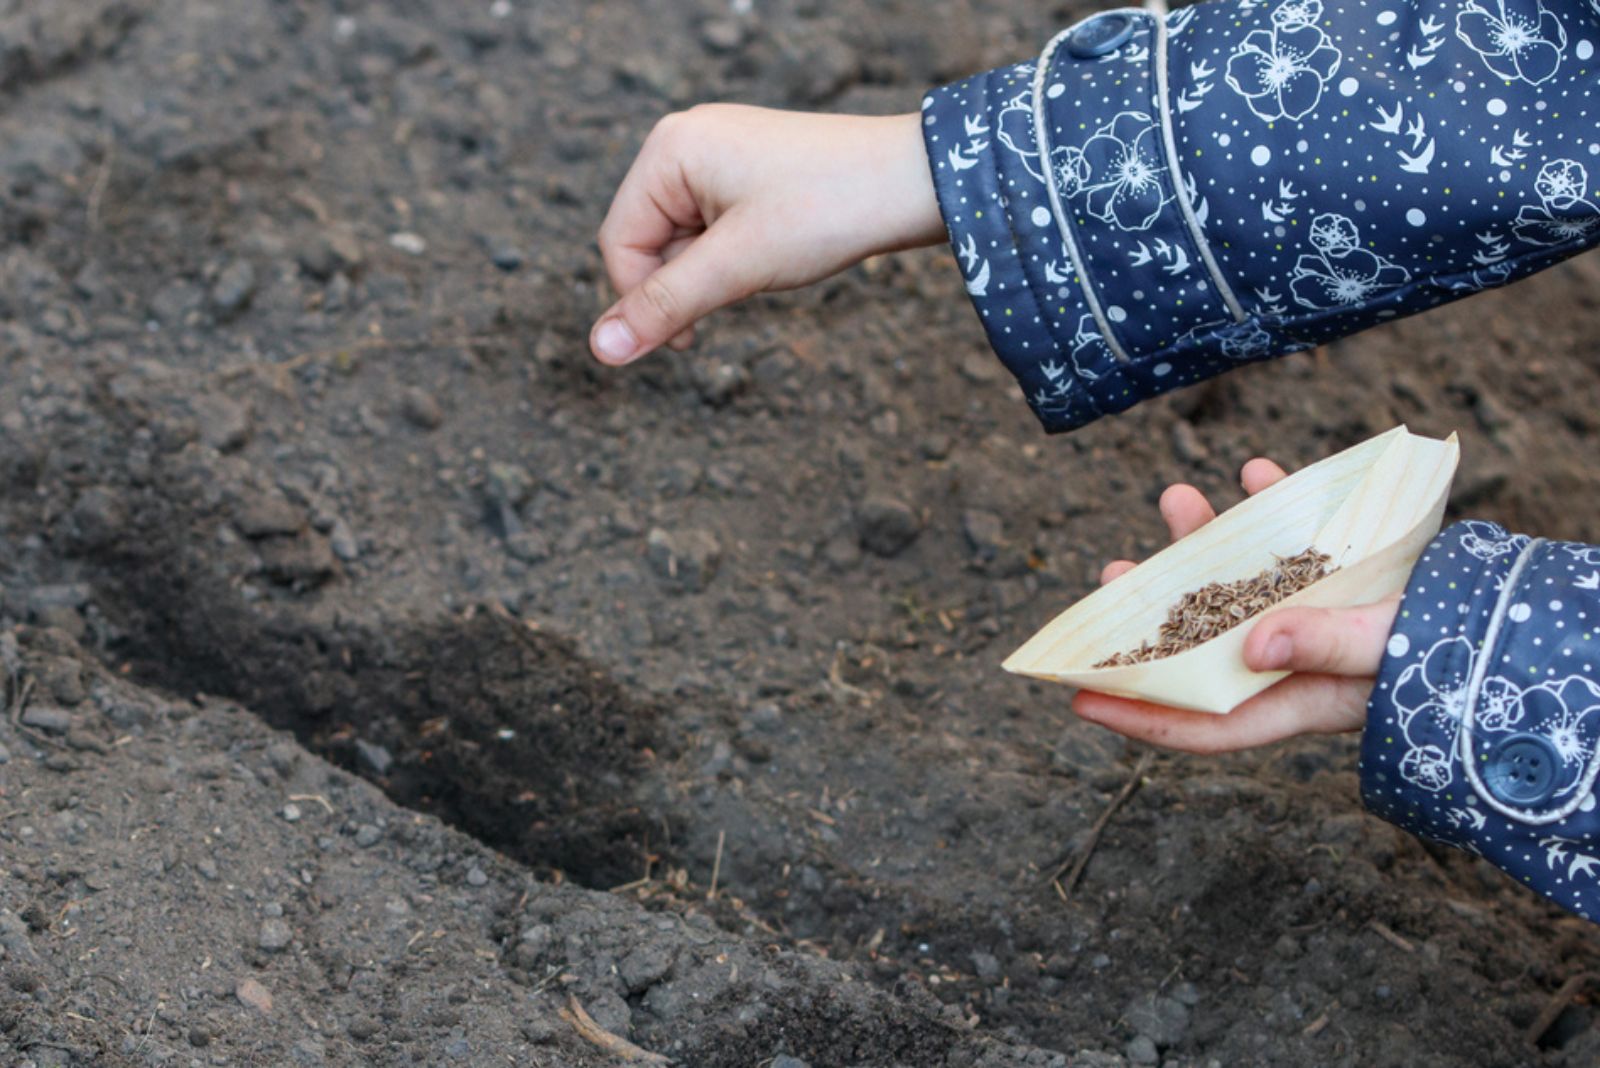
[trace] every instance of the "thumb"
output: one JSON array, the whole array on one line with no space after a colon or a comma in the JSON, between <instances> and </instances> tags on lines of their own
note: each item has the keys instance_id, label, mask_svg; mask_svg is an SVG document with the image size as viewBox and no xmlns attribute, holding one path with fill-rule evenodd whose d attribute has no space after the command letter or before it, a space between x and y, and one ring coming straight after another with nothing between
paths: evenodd
<instances>
[{"instance_id":1,"label":"thumb","mask_svg":"<svg viewBox=\"0 0 1600 1068\"><path fill-rule=\"evenodd\" d=\"M633 288L598 320L591 333L591 349L598 360L611 365L623 365L644 356L692 327L703 316L750 294L750 288L730 266L739 261L713 231L706 232Z\"/></svg>"},{"instance_id":2,"label":"thumb","mask_svg":"<svg viewBox=\"0 0 1600 1068\"><path fill-rule=\"evenodd\" d=\"M1280 670L1361 677L1376 676L1400 601L1397 597L1350 609L1290 608L1271 613L1255 625L1246 642L1243 656L1248 667L1256 671Z\"/></svg>"}]
</instances>

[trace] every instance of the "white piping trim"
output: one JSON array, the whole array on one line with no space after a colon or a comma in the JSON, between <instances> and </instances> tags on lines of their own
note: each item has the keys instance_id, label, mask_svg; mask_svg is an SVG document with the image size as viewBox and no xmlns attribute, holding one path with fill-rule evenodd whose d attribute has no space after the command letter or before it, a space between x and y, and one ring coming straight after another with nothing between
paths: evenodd
<instances>
[{"instance_id":1,"label":"white piping trim","mask_svg":"<svg viewBox=\"0 0 1600 1068\"><path fill-rule=\"evenodd\" d=\"M1063 30L1049 41L1039 60L1033 83L1035 132L1048 198L1069 259L1077 276L1086 302L1101 334L1115 357L1122 363L1130 363L1130 358L1112 331L1109 321L1091 284L1072 231L1072 225L1063 206L1051 164L1052 149L1045 113L1045 81L1056 50L1086 19ZM1143 14L1139 9L1128 9L1134 13Z\"/></svg>"},{"instance_id":2,"label":"white piping trim","mask_svg":"<svg viewBox=\"0 0 1600 1068\"><path fill-rule=\"evenodd\" d=\"M1237 323L1245 323L1248 317L1223 274L1207 240L1192 204L1180 168L1169 102L1167 28L1164 18L1155 17L1155 77L1157 93L1157 105L1169 170L1178 205L1203 262L1228 310Z\"/></svg>"},{"instance_id":3,"label":"white piping trim","mask_svg":"<svg viewBox=\"0 0 1600 1068\"><path fill-rule=\"evenodd\" d=\"M1480 693L1516 586L1544 539L1535 539L1525 548L1510 572L1487 629L1483 646L1469 681L1469 700L1458 736L1458 754L1470 784L1481 799L1496 812L1521 823L1538 826L1556 823L1570 816L1590 793L1600 772L1600 756L1591 753L1589 765L1570 800L1558 808L1547 812L1539 812L1507 805L1493 796L1484 784L1477 770L1472 733Z\"/></svg>"}]
</instances>

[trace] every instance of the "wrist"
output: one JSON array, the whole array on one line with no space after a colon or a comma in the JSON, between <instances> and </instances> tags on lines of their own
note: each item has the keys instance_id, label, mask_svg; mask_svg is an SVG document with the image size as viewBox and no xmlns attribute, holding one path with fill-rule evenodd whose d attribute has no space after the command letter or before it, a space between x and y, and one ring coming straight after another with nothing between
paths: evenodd
<instances>
[{"instance_id":1,"label":"wrist","mask_svg":"<svg viewBox=\"0 0 1600 1068\"><path fill-rule=\"evenodd\" d=\"M922 132L922 118L918 112L871 120L875 127L867 133L870 138L867 177L874 189L872 218L867 222L876 238L871 255L941 244L947 236L935 189Z\"/></svg>"}]
</instances>

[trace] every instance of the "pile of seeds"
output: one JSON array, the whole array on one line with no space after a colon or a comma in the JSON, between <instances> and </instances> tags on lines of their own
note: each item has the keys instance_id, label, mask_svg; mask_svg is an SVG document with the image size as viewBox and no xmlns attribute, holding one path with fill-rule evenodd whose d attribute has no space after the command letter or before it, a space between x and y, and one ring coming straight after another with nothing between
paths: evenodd
<instances>
[{"instance_id":1,"label":"pile of seeds","mask_svg":"<svg viewBox=\"0 0 1600 1068\"><path fill-rule=\"evenodd\" d=\"M1189 593L1172 607L1154 642L1146 642L1135 651L1116 654L1094 665L1098 668L1125 666L1156 660L1188 650L1228 631L1332 573L1330 556L1309 548L1299 554L1288 558L1278 557L1275 565L1252 577L1227 583L1214 582Z\"/></svg>"}]
</instances>

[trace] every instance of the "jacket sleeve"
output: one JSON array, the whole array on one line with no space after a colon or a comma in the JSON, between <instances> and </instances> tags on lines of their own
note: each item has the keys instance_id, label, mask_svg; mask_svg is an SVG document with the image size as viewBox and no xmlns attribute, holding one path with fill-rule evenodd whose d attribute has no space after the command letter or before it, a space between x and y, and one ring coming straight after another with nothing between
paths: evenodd
<instances>
[{"instance_id":1,"label":"jacket sleeve","mask_svg":"<svg viewBox=\"0 0 1600 1068\"><path fill-rule=\"evenodd\" d=\"M1600 236L1600 189L1590 191L1588 169L1600 150L1594 113L1600 16L1587 0L1523 0L1327 5L1318 0L1211 0L1159 18L1137 8L1100 13L1057 35L1038 60L993 71L933 92L923 103L925 136L940 203L969 291L993 345L1049 431L1065 430L1240 364L1299 350L1529 274L1593 245Z\"/></svg>"},{"instance_id":2,"label":"jacket sleeve","mask_svg":"<svg viewBox=\"0 0 1600 1068\"><path fill-rule=\"evenodd\" d=\"M1600 547L1530 539L1485 522L1463 522L1444 530L1414 568L1372 697L1362 745L1361 788L1368 809L1407 830L1479 854L1534 890L1591 920L1600 918L1600 818L1594 795L1600 710Z\"/></svg>"}]
</instances>

